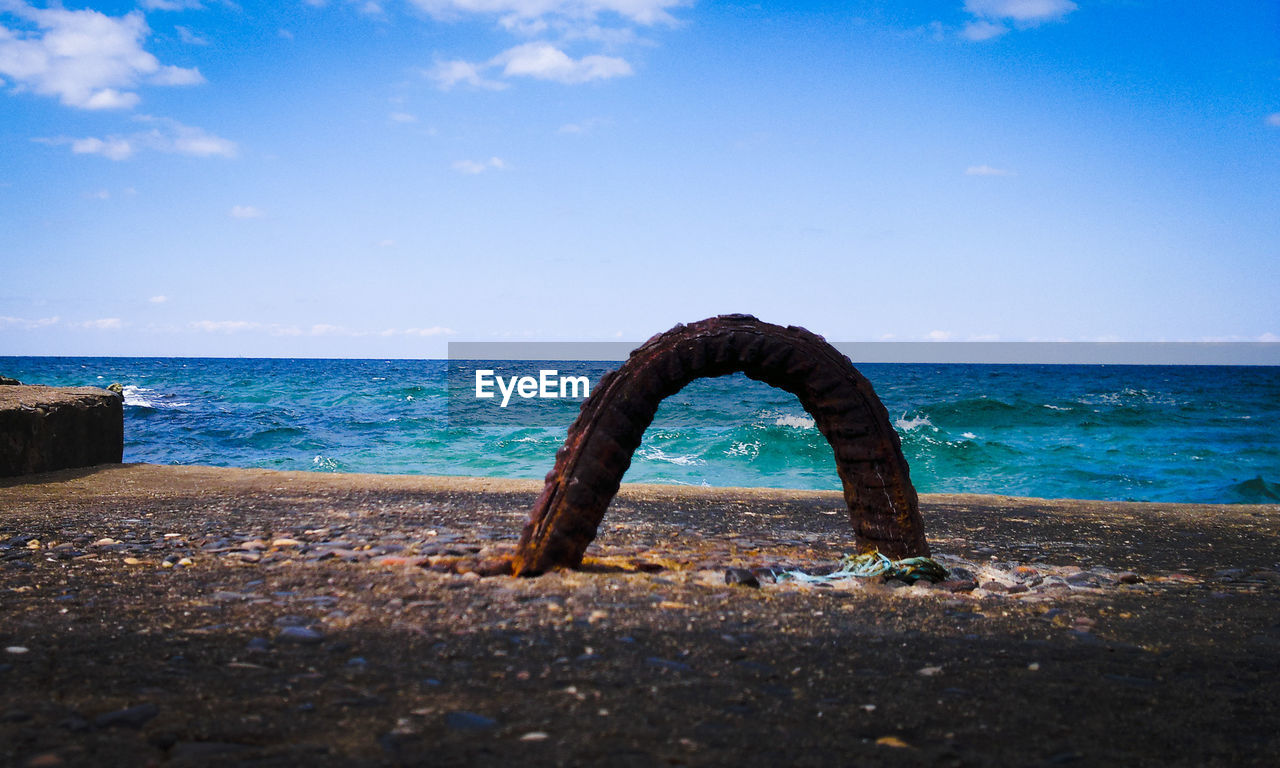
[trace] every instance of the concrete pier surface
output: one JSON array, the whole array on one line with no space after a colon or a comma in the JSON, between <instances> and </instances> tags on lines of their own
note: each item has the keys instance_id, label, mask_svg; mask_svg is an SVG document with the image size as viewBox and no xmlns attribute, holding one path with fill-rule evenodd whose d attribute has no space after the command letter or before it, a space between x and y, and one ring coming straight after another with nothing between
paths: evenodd
<instances>
[{"instance_id":1,"label":"concrete pier surface","mask_svg":"<svg viewBox=\"0 0 1280 768\"><path fill-rule=\"evenodd\" d=\"M920 505L930 548L953 575L939 586L874 580L812 586L772 574L828 571L853 544L839 493L625 485L607 513L583 570L527 579L467 573L469 563L510 553L541 484L533 481L305 473L117 464L0 480L0 765L814 765L1273 765L1280 743L1280 506L1147 504L924 494ZM726 570L754 568L761 585L726 584Z\"/></svg>"},{"instance_id":2,"label":"concrete pier surface","mask_svg":"<svg viewBox=\"0 0 1280 768\"><path fill-rule=\"evenodd\" d=\"M121 461L123 448L123 397L117 393L93 387L53 387L11 384L0 386L0 477L24 475Z\"/></svg>"}]
</instances>

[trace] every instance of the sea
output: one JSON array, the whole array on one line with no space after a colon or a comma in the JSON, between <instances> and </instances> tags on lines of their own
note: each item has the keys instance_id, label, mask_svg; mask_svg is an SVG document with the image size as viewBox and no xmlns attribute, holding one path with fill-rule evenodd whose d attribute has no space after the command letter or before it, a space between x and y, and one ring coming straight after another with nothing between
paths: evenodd
<instances>
[{"instance_id":1,"label":"sea","mask_svg":"<svg viewBox=\"0 0 1280 768\"><path fill-rule=\"evenodd\" d=\"M983 493L1051 498L1216 503L1272 503L1280 501L1280 366L868 364L857 366L874 386L901 438L913 482L919 493ZM562 418L527 423L520 418L474 419L449 396L445 360L0 357L0 373L29 384L84 386L123 385L125 401L125 461L315 471L543 478L579 407L577 402L561 402ZM840 489L831 449L795 396L739 375L697 381L663 402L623 481L704 486L744 486L807 489ZM592 382L617 363L558 361L560 371L587 374Z\"/></svg>"}]
</instances>

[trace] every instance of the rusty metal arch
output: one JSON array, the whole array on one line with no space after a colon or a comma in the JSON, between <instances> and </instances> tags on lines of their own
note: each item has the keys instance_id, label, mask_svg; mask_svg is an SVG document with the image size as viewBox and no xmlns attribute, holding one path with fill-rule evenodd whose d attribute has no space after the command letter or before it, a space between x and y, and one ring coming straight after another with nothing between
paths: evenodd
<instances>
[{"instance_id":1,"label":"rusty metal arch","mask_svg":"<svg viewBox=\"0 0 1280 768\"><path fill-rule=\"evenodd\" d=\"M739 373L794 394L832 446L859 552L877 550L893 558L929 555L916 496L897 434L872 387L847 358L819 336L799 327L768 324L748 315L724 315L673 328L638 347L620 368L600 379L571 428L524 529L511 568L516 575L536 575L552 568L578 567L661 401L696 379Z\"/></svg>"}]
</instances>

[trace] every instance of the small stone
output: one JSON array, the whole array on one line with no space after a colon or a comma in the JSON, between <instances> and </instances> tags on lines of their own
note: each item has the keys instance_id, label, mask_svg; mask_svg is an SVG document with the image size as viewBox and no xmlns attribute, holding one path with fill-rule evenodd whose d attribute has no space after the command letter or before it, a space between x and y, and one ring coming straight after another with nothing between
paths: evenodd
<instances>
[{"instance_id":1,"label":"small stone","mask_svg":"<svg viewBox=\"0 0 1280 768\"><path fill-rule=\"evenodd\" d=\"M950 580L938 583L938 587L953 593L960 592L970 592L977 588L976 582L970 579L960 579L956 580Z\"/></svg>"},{"instance_id":2,"label":"small stone","mask_svg":"<svg viewBox=\"0 0 1280 768\"><path fill-rule=\"evenodd\" d=\"M1142 583L1146 580L1135 572L1123 572L1116 577L1121 584L1137 584Z\"/></svg>"},{"instance_id":3,"label":"small stone","mask_svg":"<svg viewBox=\"0 0 1280 768\"><path fill-rule=\"evenodd\" d=\"M753 588L760 588L761 584L757 577L750 570L743 568L728 568L724 574L724 580L726 584L743 586Z\"/></svg>"},{"instance_id":4,"label":"small stone","mask_svg":"<svg viewBox=\"0 0 1280 768\"><path fill-rule=\"evenodd\" d=\"M324 640L324 635L319 631L303 626L285 626L277 636L276 641L279 643L289 643L305 645L312 645L320 643Z\"/></svg>"},{"instance_id":5,"label":"small stone","mask_svg":"<svg viewBox=\"0 0 1280 768\"><path fill-rule=\"evenodd\" d=\"M877 739L875 743L881 746L886 746L896 748L910 748L912 746L895 736L884 736Z\"/></svg>"},{"instance_id":6,"label":"small stone","mask_svg":"<svg viewBox=\"0 0 1280 768\"><path fill-rule=\"evenodd\" d=\"M491 718L468 711L452 711L445 714L444 718L446 727L454 730L473 731L489 730L497 727L497 721Z\"/></svg>"},{"instance_id":7,"label":"small stone","mask_svg":"<svg viewBox=\"0 0 1280 768\"><path fill-rule=\"evenodd\" d=\"M140 565L145 564L145 561L135 557L129 556L131 557L125 557L123 561L126 565Z\"/></svg>"},{"instance_id":8,"label":"small stone","mask_svg":"<svg viewBox=\"0 0 1280 768\"><path fill-rule=\"evenodd\" d=\"M988 592L997 593L1004 593L1008 591L1008 587L1001 582L989 581L981 584L981 589Z\"/></svg>"},{"instance_id":9,"label":"small stone","mask_svg":"<svg viewBox=\"0 0 1280 768\"><path fill-rule=\"evenodd\" d=\"M533 731L523 734L519 739L520 741L527 742L538 742L547 740L549 737L547 733L540 731Z\"/></svg>"},{"instance_id":10,"label":"small stone","mask_svg":"<svg viewBox=\"0 0 1280 768\"><path fill-rule=\"evenodd\" d=\"M63 759L55 752L46 752L32 757L26 763L27 768L50 768L64 764Z\"/></svg>"},{"instance_id":11,"label":"small stone","mask_svg":"<svg viewBox=\"0 0 1280 768\"><path fill-rule=\"evenodd\" d=\"M282 548L297 547L303 544L298 540L290 538L276 538L271 543L271 547L278 548Z\"/></svg>"},{"instance_id":12,"label":"small stone","mask_svg":"<svg viewBox=\"0 0 1280 768\"><path fill-rule=\"evenodd\" d=\"M270 643L266 638L258 637L253 637L246 644L246 650L258 652L270 651Z\"/></svg>"},{"instance_id":13,"label":"small stone","mask_svg":"<svg viewBox=\"0 0 1280 768\"><path fill-rule=\"evenodd\" d=\"M194 560L188 557L183 557L178 560L176 566L189 567L194 565Z\"/></svg>"},{"instance_id":14,"label":"small stone","mask_svg":"<svg viewBox=\"0 0 1280 768\"><path fill-rule=\"evenodd\" d=\"M155 704L147 703L140 705L103 714L94 719L93 725L98 728L105 728L119 726L134 728L139 728L158 715L158 709Z\"/></svg>"},{"instance_id":15,"label":"small stone","mask_svg":"<svg viewBox=\"0 0 1280 768\"><path fill-rule=\"evenodd\" d=\"M37 539L32 539L26 543L28 549L36 550L41 548L41 542Z\"/></svg>"},{"instance_id":16,"label":"small stone","mask_svg":"<svg viewBox=\"0 0 1280 768\"><path fill-rule=\"evenodd\" d=\"M10 654L25 654L29 652L28 648L24 646L10 646L5 648L5 651Z\"/></svg>"},{"instance_id":17,"label":"small stone","mask_svg":"<svg viewBox=\"0 0 1280 768\"><path fill-rule=\"evenodd\" d=\"M91 546L98 547L105 547L112 546L122 543L109 537L104 537L92 543Z\"/></svg>"},{"instance_id":18,"label":"small stone","mask_svg":"<svg viewBox=\"0 0 1280 768\"><path fill-rule=\"evenodd\" d=\"M918 670L917 674L927 677L937 676L942 670L942 666L927 666Z\"/></svg>"}]
</instances>

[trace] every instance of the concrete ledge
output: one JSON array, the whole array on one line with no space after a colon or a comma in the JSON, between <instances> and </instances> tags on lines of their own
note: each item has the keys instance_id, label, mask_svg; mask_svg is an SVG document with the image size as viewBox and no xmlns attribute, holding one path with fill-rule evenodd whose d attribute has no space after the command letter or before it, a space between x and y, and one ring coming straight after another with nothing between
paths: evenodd
<instances>
[{"instance_id":1,"label":"concrete ledge","mask_svg":"<svg viewBox=\"0 0 1280 768\"><path fill-rule=\"evenodd\" d=\"M123 450L123 397L115 393L92 387L64 388L24 385L0 386L0 477L39 473L53 470L121 462Z\"/></svg>"}]
</instances>

